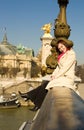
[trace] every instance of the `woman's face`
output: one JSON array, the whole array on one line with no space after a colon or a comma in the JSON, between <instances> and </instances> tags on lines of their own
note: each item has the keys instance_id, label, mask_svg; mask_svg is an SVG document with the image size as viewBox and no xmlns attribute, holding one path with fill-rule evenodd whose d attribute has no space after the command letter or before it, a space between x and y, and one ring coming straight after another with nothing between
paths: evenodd
<instances>
[{"instance_id":1,"label":"woman's face","mask_svg":"<svg viewBox=\"0 0 84 130\"><path fill-rule=\"evenodd\" d=\"M58 43L58 48L60 52L66 52L67 51L67 47L62 43L60 43L62 42Z\"/></svg>"}]
</instances>

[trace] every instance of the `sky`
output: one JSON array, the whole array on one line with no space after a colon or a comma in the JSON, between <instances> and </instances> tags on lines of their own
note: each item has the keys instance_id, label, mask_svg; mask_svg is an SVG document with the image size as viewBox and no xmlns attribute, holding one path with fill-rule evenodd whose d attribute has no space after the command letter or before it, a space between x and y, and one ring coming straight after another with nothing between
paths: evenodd
<instances>
[{"instance_id":1,"label":"sky","mask_svg":"<svg viewBox=\"0 0 84 130\"><path fill-rule=\"evenodd\" d=\"M53 32L54 26L54 21L57 17L59 13L59 5L57 1L58 0L0 0L0 43L3 39L3 38L5 31L5 27L8 40L8 42L16 46L20 44L26 47L33 49L36 56L38 53L38 52L42 45L42 43L40 39L43 35L44 33L42 29L41 31L41 27L45 24L50 23L52 23L53 27L51 31L51 34L54 38L54 30ZM66 12L67 20L67 24L70 25L71 31L71 33L69 39L73 41L74 43L74 51L75 49L78 64L84 64L84 23L84 0L69 0L69 4L67 6Z\"/></svg>"}]
</instances>

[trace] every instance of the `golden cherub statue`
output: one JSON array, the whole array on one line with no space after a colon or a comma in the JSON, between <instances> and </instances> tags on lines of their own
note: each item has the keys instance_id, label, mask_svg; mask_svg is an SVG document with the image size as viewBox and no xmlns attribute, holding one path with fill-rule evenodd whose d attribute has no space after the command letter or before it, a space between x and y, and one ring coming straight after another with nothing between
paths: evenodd
<instances>
[{"instance_id":1,"label":"golden cherub statue","mask_svg":"<svg viewBox=\"0 0 84 130\"><path fill-rule=\"evenodd\" d=\"M44 25L40 28L45 32L43 33L50 33L51 32L52 24L50 23Z\"/></svg>"}]
</instances>

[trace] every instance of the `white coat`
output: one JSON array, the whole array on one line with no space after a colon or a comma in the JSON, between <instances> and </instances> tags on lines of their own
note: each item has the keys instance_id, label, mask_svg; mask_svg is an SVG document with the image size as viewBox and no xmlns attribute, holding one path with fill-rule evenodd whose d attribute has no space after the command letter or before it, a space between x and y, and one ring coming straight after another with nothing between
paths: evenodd
<instances>
[{"instance_id":1,"label":"white coat","mask_svg":"<svg viewBox=\"0 0 84 130\"><path fill-rule=\"evenodd\" d=\"M75 89L74 85L75 75L75 70L76 58L75 51L74 53L73 49L71 49L67 51L60 59L58 63L58 65L54 71L52 75L52 76L56 77L54 79L50 81L46 87L46 89L47 89L58 86L58 87L63 86L68 87L74 89Z\"/></svg>"}]
</instances>

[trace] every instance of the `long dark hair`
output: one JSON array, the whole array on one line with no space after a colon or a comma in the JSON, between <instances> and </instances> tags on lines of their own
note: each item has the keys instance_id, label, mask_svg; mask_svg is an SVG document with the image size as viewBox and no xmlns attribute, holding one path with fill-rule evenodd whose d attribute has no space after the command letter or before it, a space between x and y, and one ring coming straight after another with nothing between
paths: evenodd
<instances>
[{"instance_id":1,"label":"long dark hair","mask_svg":"<svg viewBox=\"0 0 84 130\"><path fill-rule=\"evenodd\" d=\"M57 44L56 45L56 50L58 53L59 55L61 53L58 48L58 44L61 43L65 46L66 46L69 51L71 47L69 44L62 40L59 40Z\"/></svg>"}]
</instances>

